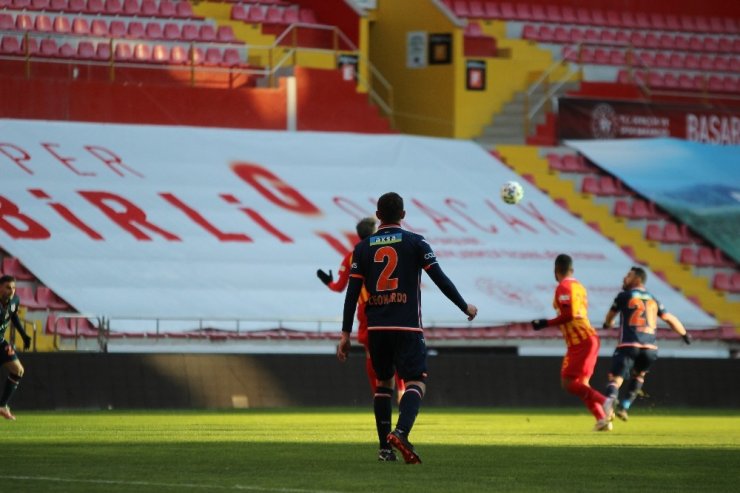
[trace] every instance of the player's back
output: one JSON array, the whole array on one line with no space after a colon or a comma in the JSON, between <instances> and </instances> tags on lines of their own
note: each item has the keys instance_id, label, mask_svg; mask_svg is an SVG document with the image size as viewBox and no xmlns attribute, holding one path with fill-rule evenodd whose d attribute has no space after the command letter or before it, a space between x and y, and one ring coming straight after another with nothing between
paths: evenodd
<instances>
[{"instance_id":1,"label":"player's back","mask_svg":"<svg viewBox=\"0 0 740 493\"><path fill-rule=\"evenodd\" d=\"M650 293L642 288L635 288L621 292L615 299L615 308L619 311L621 319L620 324L620 333L618 347L632 346L652 349L657 348L656 341L657 318L664 312L664 306Z\"/></svg>"},{"instance_id":2,"label":"player's back","mask_svg":"<svg viewBox=\"0 0 740 493\"><path fill-rule=\"evenodd\" d=\"M420 310L420 278L422 269L436 263L436 259L430 247L423 237L403 229L396 225L381 226L375 234L362 241L357 247L353 261L352 274L363 278L368 297L365 307L369 330L422 330Z\"/></svg>"},{"instance_id":3,"label":"player's back","mask_svg":"<svg viewBox=\"0 0 740 493\"><path fill-rule=\"evenodd\" d=\"M554 306L560 313L563 305L570 305L573 317L572 321L559 325L567 346L578 344L591 336L596 334L590 323L588 316L588 301L587 292L584 286L573 277L567 277L560 282L556 290Z\"/></svg>"}]
</instances>

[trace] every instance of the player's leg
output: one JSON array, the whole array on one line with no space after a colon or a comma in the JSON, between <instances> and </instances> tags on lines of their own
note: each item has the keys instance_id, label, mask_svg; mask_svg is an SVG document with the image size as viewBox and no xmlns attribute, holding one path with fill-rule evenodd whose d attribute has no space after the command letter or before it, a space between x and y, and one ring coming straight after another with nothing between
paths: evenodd
<instances>
[{"instance_id":1,"label":"player's leg","mask_svg":"<svg viewBox=\"0 0 740 493\"><path fill-rule=\"evenodd\" d=\"M657 359L657 350L652 350L642 349L636 357L634 367L631 373L632 377L628 384L626 397L620 401L620 404L616 415L627 422L628 416L627 412L641 391L644 383L645 378L651 366Z\"/></svg>"},{"instance_id":2,"label":"player's leg","mask_svg":"<svg viewBox=\"0 0 740 493\"><path fill-rule=\"evenodd\" d=\"M385 331L370 331L368 346L371 358L366 361L372 361L373 373L378 376L374 390L373 406L379 443L379 450L378 461L395 461L396 457L387 438L391 430L393 386L393 377L395 370L393 366L392 348L388 350L388 338Z\"/></svg>"},{"instance_id":3,"label":"player's leg","mask_svg":"<svg viewBox=\"0 0 740 493\"><path fill-rule=\"evenodd\" d=\"M603 405L604 411L609 419L613 415L615 404L617 400L620 388L626 376L634 365L634 361L635 353L633 348L624 347L616 349L613 355L611 369L608 375L609 382L604 393L606 399Z\"/></svg>"},{"instance_id":4,"label":"player's leg","mask_svg":"<svg viewBox=\"0 0 740 493\"><path fill-rule=\"evenodd\" d=\"M589 381L598 356L599 342L597 338L592 337L577 345L569 347L561 369L561 385L569 393L581 399L597 421L603 421L606 417L602 406L605 400L604 396L589 385ZM600 425L600 431L609 427Z\"/></svg>"},{"instance_id":5,"label":"player's leg","mask_svg":"<svg viewBox=\"0 0 740 493\"><path fill-rule=\"evenodd\" d=\"M395 363L399 374L407 385L399 405L399 414L396 426L388 438L390 443L401 452L406 463L413 464L421 463L421 459L408 439L414 425L426 388L425 380L427 375L426 360L426 348L422 332L389 331L395 339Z\"/></svg>"},{"instance_id":6,"label":"player's leg","mask_svg":"<svg viewBox=\"0 0 740 493\"><path fill-rule=\"evenodd\" d=\"M9 420L16 420L9 408L8 404L19 384L24 373L24 369L19 360L11 344L4 340L0 347L0 361L2 365L8 372L8 376L5 383L2 394L0 396L0 416Z\"/></svg>"},{"instance_id":7,"label":"player's leg","mask_svg":"<svg viewBox=\"0 0 740 493\"><path fill-rule=\"evenodd\" d=\"M399 405L405 391L406 387L405 383L401 377L396 372L395 378L396 386L396 390L397 400Z\"/></svg>"},{"instance_id":8,"label":"player's leg","mask_svg":"<svg viewBox=\"0 0 740 493\"><path fill-rule=\"evenodd\" d=\"M366 344L365 349L365 353L366 357L365 364L366 373L371 390L371 393L375 394L377 383L377 377L375 372L373 368L372 360L370 354L368 346Z\"/></svg>"}]
</instances>

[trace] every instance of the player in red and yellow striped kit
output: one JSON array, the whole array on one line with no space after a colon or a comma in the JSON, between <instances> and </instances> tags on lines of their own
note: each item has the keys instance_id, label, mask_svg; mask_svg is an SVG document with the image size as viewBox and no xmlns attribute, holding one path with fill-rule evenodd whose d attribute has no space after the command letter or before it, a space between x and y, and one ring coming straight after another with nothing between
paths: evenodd
<instances>
[{"instance_id":1,"label":"player in red and yellow striped kit","mask_svg":"<svg viewBox=\"0 0 740 493\"><path fill-rule=\"evenodd\" d=\"M377 384L377 378L370 358L368 346L368 330L367 318L365 312L365 305L368 299L369 295L368 291L363 286L358 300L357 309L358 331L358 341L365 348L366 358L366 370L371 390L374 394ZM330 270L328 274L322 270L317 270L317 275L326 285L331 290L337 292L343 292L346 288L348 283L351 266L352 256L352 251L345 255L338 270L338 277L335 281ZM372 234L376 231L376 219L367 217L363 219L357 224L356 229L358 235L361 240ZM399 401L405 389L405 383L396 374L396 387Z\"/></svg>"},{"instance_id":2,"label":"player in red and yellow striped kit","mask_svg":"<svg viewBox=\"0 0 740 493\"><path fill-rule=\"evenodd\" d=\"M588 301L586 288L573 277L572 257L562 254L555 259L555 277L558 283L553 304L558 313L557 317L549 320L543 319L532 321L533 329L539 330L548 326L559 326L568 348L561 367L561 384L565 390L581 399L597 420L594 431L610 431L612 426L603 409L605 396L590 387L589 380L593 373L600 345L599 339L588 318Z\"/></svg>"}]
</instances>

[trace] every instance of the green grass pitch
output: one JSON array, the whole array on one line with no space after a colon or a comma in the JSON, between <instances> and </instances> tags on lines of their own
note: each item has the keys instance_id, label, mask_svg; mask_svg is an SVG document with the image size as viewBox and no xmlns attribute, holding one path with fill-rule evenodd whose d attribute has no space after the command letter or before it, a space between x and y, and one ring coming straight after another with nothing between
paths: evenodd
<instances>
[{"instance_id":1,"label":"green grass pitch","mask_svg":"<svg viewBox=\"0 0 740 493\"><path fill-rule=\"evenodd\" d=\"M0 422L0 437L4 458L1 492L202 492L234 491L311 493L326 492L545 492L740 491L740 414L737 410L719 411L635 409L628 423L617 422L611 433L592 433L593 419L580 409L423 409L411 438L425 463L413 466L397 463L380 463L376 461L377 445L371 408L222 411L82 412L17 412L18 422Z\"/></svg>"}]
</instances>

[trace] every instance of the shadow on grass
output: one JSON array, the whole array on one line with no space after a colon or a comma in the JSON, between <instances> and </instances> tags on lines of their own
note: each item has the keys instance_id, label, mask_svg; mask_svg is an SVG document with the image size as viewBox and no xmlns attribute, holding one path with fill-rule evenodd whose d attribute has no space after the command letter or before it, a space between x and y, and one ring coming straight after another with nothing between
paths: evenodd
<instances>
[{"instance_id":1,"label":"shadow on grass","mask_svg":"<svg viewBox=\"0 0 740 493\"><path fill-rule=\"evenodd\" d=\"M416 445L425 464L410 467L402 463L379 463L376 459L377 450L368 444L326 444L247 442L181 442L154 444L88 443L72 442L56 445L14 443L7 456L4 482L14 492L152 492L240 490L274 492L370 492L389 491L434 493L438 492L543 491L675 491L735 491L740 480L740 449L720 450L685 448L616 448L608 446L508 446Z\"/></svg>"}]
</instances>

